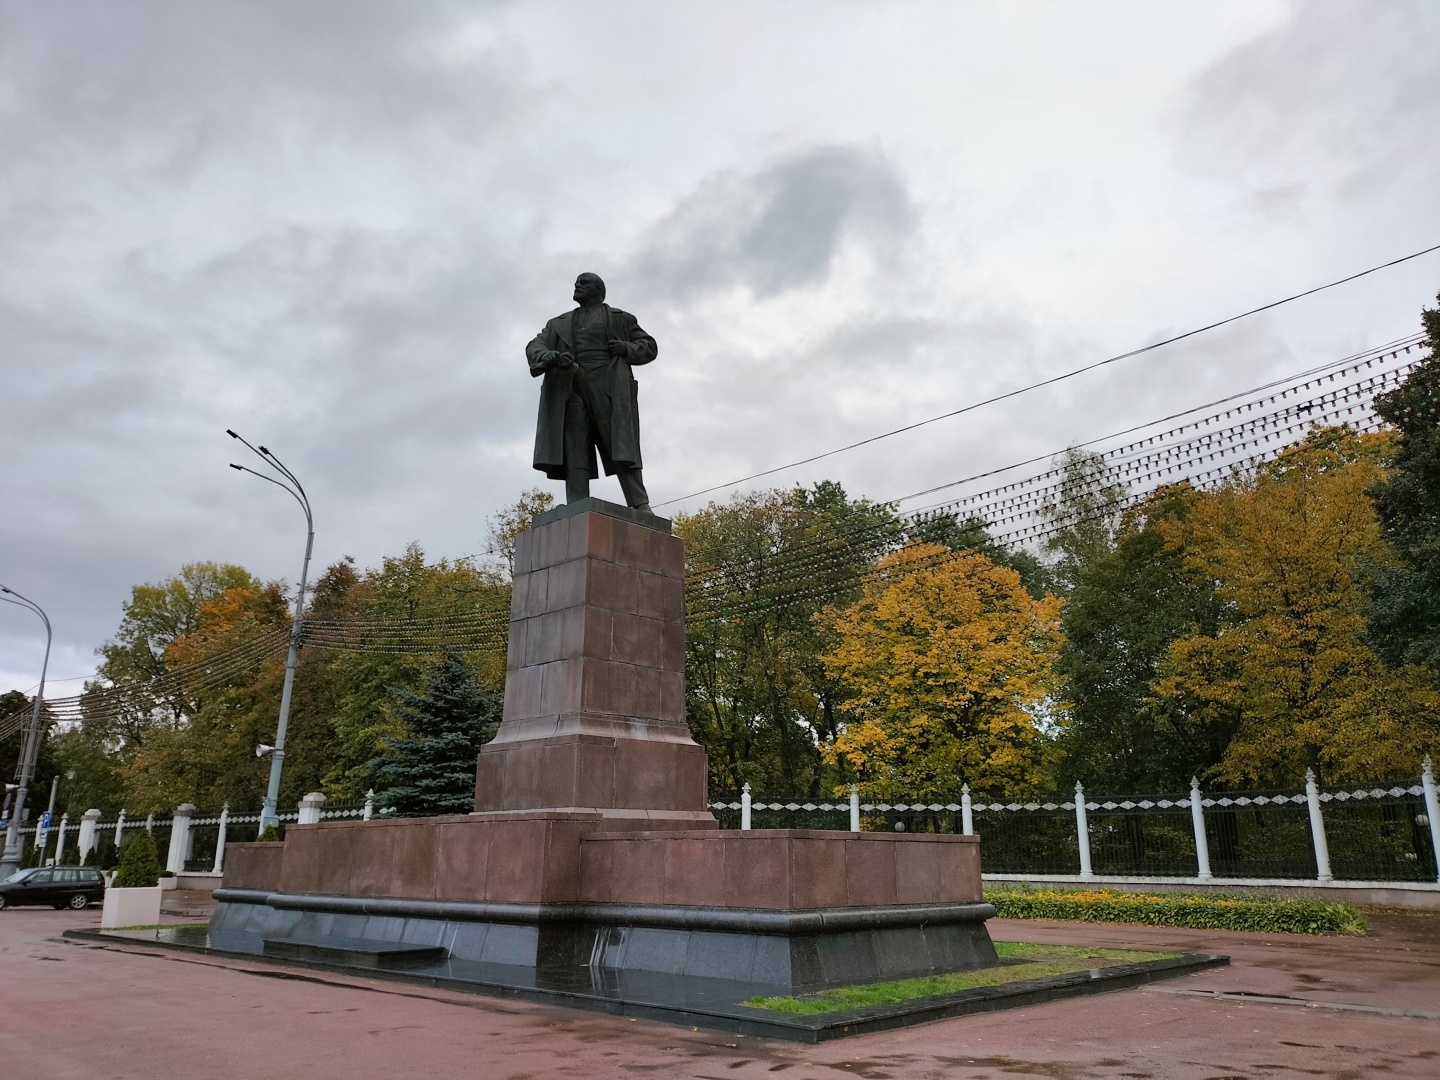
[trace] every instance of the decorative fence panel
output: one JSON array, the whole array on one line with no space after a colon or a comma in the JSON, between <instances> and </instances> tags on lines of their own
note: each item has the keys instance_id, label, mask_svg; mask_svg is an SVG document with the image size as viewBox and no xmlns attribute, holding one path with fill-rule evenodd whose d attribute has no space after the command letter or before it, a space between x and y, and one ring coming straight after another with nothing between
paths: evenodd
<instances>
[{"instance_id":1,"label":"decorative fence panel","mask_svg":"<svg viewBox=\"0 0 1440 1080\"><path fill-rule=\"evenodd\" d=\"M1315 881L1434 882L1440 879L1440 828L1433 819L1440 816L1434 777L1428 759L1421 781L1406 780L1361 788L1318 788L1311 777L1305 791L1200 792L1197 784L1188 795L1093 797L1079 789L1074 800L992 802L972 799L966 787L954 803L847 803L807 799L752 799L747 789L738 799L711 803L722 827L850 829L854 814L862 829L979 834L982 864L988 874Z\"/></svg>"}]
</instances>

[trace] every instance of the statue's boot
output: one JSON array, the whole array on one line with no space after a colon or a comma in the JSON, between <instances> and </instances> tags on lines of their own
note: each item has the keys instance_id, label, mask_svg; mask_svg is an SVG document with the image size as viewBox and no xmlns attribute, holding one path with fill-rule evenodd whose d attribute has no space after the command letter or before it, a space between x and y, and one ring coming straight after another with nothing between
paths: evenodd
<instances>
[{"instance_id":1,"label":"statue's boot","mask_svg":"<svg viewBox=\"0 0 1440 1080\"><path fill-rule=\"evenodd\" d=\"M647 493L643 481L641 468L619 469L617 474L627 505L632 508L645 511L651 511Z\"/></svg>"}]
</instances>

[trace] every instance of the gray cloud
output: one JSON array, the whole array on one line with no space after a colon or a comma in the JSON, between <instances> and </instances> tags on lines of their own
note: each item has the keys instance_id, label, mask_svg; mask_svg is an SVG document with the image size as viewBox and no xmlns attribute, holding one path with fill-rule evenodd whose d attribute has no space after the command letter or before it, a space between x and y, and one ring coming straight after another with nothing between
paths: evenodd
<instances>
[{"instance_id":1,"label":"gray cloud","mask_svg":"<svg viewBox=\"0 0 1440 1080\"><path fill-rule=\"evenodd\" d=\"M852 239L878 254L890 255L914 226L915 210L900 174L881 154L851 146L830 145L795 153L748 174L730 170L709 179L649 231L651 236L636 259L637 276L658 290L680 296L742 284L760 299L823 283L842 244Z\"/></svg>"},{"instance_id":2,"label":"gray cloud","mask_svg":"<svg viewBox=\"0 0 1440 1080\"><path fill-rule=\"evenodd\" d=\"M1253 198L1260 213L1284 213L1316 182L1337 193L1373 197L1373 179L1409 159L1408 164L1437 164L1429 147L1440 124L1440 8L1428 0L1407 0L1359 7L1349 0L1306 0L1293 5L1287 19L1221 58L1197 77L1180 103L1186 163L1192 168L1258 185Z\"/></svg>"}]
</instances>

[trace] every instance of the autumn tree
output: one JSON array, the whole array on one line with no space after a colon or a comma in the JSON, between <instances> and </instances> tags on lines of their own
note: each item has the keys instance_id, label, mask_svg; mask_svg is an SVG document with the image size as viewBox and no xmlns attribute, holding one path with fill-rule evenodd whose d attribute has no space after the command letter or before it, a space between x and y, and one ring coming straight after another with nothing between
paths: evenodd
<instances>
[{"instance_id":1,"label":"autumn tree","mask_svg":"<svg viewBox=\"0 0 1440 1080\"><path fill-rule=\"evenodd\" d=\"M1217 721L1201 725L1184 711L1155 699L1152 688L1175 640L1187 635L1214 635L1224 608L1209 578L1188 572L1181 550L1170 545L1158 524L1184 515L1194 494L1183 486L1159 490L1144 504L1124 516L1114 548L1095 550L1070 568L1071 587L1062 618L1065 639L1056 664L1070 705L1059 736L1060 778L1065 787L1080 779L1088 790L1128 793L1182 790L1195 773L1203 774L1222 760L1233 726Z\"/></svg>"},{"instance_id":2,"label":"autumn tree","mask_svg":"<svg viewBox=\"0 0 1440 1080\"><path fill-rule=\"evenodd\" d=\"M1440 309L1425 309L1422 314L1430 353L1413 368L1401 386L1374 399L1376 412L1393 426L1396 436L1387 476L1371 490L1383 533L1397 557L1393 565L1375 567L1371 576L1369 616L1370 641L1391 665L1420 664L1440 682Z\"/></svg>"},{"instance_id":3,"label":"autumn tree","mask_svg":"<svg viewBox=\"0 0 1440 1080\"><path fill-rule=\"evenodd\" d=\"M491 640L480 642L468 658L475 676L486 688L504 690L505 632L511 586L495 570L479 566L471 559L428 561L419 545L411 544L402 555L384 558L380 567L363 573L327 594L327 603L335 611L376 628L382 648L369 648L359 641L353 650L332 655L326 672L331 688L333 739L327 750L323 789L334 798L359 799L367 789L384 784L375 769L388 740L406 738L407 724L396 708L403 694L419 692L445 641L428 639L422 626L439 617L489 620Z\"/></svg>"},{"instance_id":4,"label":"autumn tree","mask_svg":"<svg viewBox=\"0 0 1440 1080\"><path fill-rule=\"evenodd\" d=\"M508 581L513 577L516 538L531 527L532 518L554 507L554 495L540 489L530 489L522 493L516 503L503 509L488 519L485 554L491 561L491 567Z\"/></svg>"},{"instance_id":5,"label":"autumn tree","mask_svg":"<svg viewBox=\"0 0 1440 1080\"><path fill-rule=\"evenodd\" d=\"M1356 581L1357 566L1390 562L1367 490L1380 482L1388 435L1358 436L1344 429L1323 429L1266 464L1192 500L1185 514L1160 522L1159 528L1196 578L1212 582L1224 609L1213 633L1198 629L1173 641L1154 687L1160 705L1180 710L1197 727L1219 725L1233 730L1217 774L1229 782L1293 786L1310 766L1332 781L1369 780L1416 773L1422 748L1437 744L1437 698L1414 669L1388 670L1365 642L1364 596Z\"/></svg>"},{"instance_id":6,"label":"autumn tree","mask_svg":"<svg viewBox=\"0 0 1440 1080\"><path fill-rule=\"evenodd\" d=\"M1026 591L1017 572L972 551L953 553L936 545L916 544L883 558L853 605L826 610L817 620L833 634L837 644L821 658L828 673L845 688L844 708L854 717L824 749L828 760L845 763L870 798L950 798L963 781L979 794L1015 794L1040 788L1047 780L1047 744L1037 719L1053 707L1061 602L1053 596L1037 600Z\"/></svg>"},{"instance_id":7,"label":"autumn tree","mask_svg":"<svg viewBox=\"0 0 1440 1080\"><path fill-rule=\"evenodd\" d=\"M1113 551L1124 508L1124 488L1115 482L1102 455L1073 446L1054 463L1061 477L1055 489L1042 505L1041 511L1050 531L1044 542L1055 587L1063 595L1073 588L1089 564Z\"/></svg>"},{"instance_id":8,"label":"autumn tree","mask_svg":"<svg viewBox=\"0 0 1440 1080\"><path fill-rule=\"evenodd\" d=\"M56 731L67 770L76 770L75 790L88 792L101 809L115 810L113 803L125 789L122 772L154 732L174 728L192 704L168 688L157 694L154 681L173 670L166 653L174 642L197 632L203 606L233 588L261 590L264 586L240 566L210 562L187 563L177 574L160 582L137 585L124 605L116 634L97 651L101 658L95 679L86 683L81 700L82 720L78 730Z\"/></svg>"},{"instance_id":9,"label":"autumn tree","mask_svg":"<svg viewBox=\"0 0 1440 1080\"><path fill-rule=\"evenodd\" d=\"M737 792L744 782L766 793L818 795L826 784L827 766L819 754L818 744L832 740L843 724L840 688L821 662L825 631L813 618L826 604L853 600L877 556L899 544L904 530L889 507L849 498L839 484L822 482L811 488L780 489L744 495L675 520L675 532L686 541L689 615L686 675L688 718L693 735L709 754L711 787L716 792Z\"/></svg>"},{"instance_id":10,"label":"autumn tree","mask_svg":"<svg viewBox=\"0 0 1440 1080\"><path fill-rule=\"evenodd\" d=\"M173 696L180 713L173 721L152 726L120 771L124 779L127 808L132 812L163 811L188 801L206 810L217 810L221 804L252 805L262 796L269 763L255 758L254 749L258 743L273 741L283 670L282 656L276 652L223 678L207 680L203 691L180 691ZM170 671L207 663L265 634L286 628L289 622L288 599L279 583L260 587L236 586L199 605L191 631L168 644L163 662ZM297 761L286 780L303 782L304 754L294 753L297 743L292 737L288 747ZM303 734L305 710L292 702L295 736Z\"/></svg>"},{"instance_id":11,"label":"autumn tree","mask_svg":"<svg viewBox=\"0 0 1440 1080\"><path fill-rule=\"evenodd\" d=\"M1052 567L1033 553L1021 547L1007 548L994 541L984 520L979 518L962 519L953 512L938 511L913 519L907 528L906 543L939 545L953 552L973 551L983 555L998 565L1015 569L1030 594L1038 600L1055 591L1055 579Z\"/></svg>"}]
</instances>

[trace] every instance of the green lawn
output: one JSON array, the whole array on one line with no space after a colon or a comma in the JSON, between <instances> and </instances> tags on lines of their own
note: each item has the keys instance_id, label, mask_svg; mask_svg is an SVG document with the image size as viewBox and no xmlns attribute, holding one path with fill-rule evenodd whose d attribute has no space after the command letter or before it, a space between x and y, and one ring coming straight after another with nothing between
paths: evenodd
<instances>
[{"instance_id":1,"label":"green lawn","mask_svg":"<svg viewBox=\"0 0 1440 1080\"><path fill-rule=\"evenodd\" d=\"M832 989L801 997L756 997L744 1002L748 1006L793 1014L814 1014L880 1004L888 1004L942 994L1117 965L1174 958L1180 953L1113 949L1007 942L995 942L995 947L1002 963L998 966L957 973Z\"/></svg>"}]
</instances>

